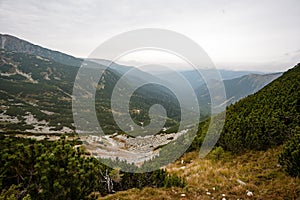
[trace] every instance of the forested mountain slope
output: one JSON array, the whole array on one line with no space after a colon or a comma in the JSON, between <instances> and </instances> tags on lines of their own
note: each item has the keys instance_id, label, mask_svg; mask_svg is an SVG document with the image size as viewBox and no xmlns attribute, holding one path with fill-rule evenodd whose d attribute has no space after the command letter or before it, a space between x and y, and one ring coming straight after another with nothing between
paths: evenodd
<instances>
[{"instance_id":1,"label":"forested mountain slope","mask_svg":"<svg viewBox=\"0 0 300 200\"><path fill-rule=\"evenodd\" d=\"M0 130L5 131L22 131L44 133L58 132L62 133L66 132L71 133L74 129L72 110L72 93L74 81L79 67L59 63L44 57L0 49L0 91L1 103L0 114ZM140 109L142 116L138 117L139 120L147 120L147 108L154 103L159 102L163 99L169 114L168 116L176 121L171 120L168 125L170 126L175 125L179 115L179 109L177 101L173 94L158 86L153 86L152 90L144 86L134 94L131 104L131 110ZM97 115L99 120L103 125L104 132L113 133L119 130L113 119L110 107L110 98L115 85L122 75L112 69L108 68L103 74L103 79L99 82L99 86L97 91L96 106ZM124 86L123 84L119 90L126 90L131 81L129 79ZM137 116L132 117L137 120Z\"/></svg>"},{"instance_id":2,"label":"forested mountain slope","mask_svg":"<svg viewBox=\"0 0 300 200\"><path fill-rule=\"evenodd\" d=\"M293 136L297 126L300 124L300 64L297 64L295 67L287 71L280 77L262 89L258 92L243 99L233 105L229 106L226 111L226 121L224 127L219 143L224 149L238 153L246 149L261 150L277 145L281 144Z\"/></svg>"}]
</instances>

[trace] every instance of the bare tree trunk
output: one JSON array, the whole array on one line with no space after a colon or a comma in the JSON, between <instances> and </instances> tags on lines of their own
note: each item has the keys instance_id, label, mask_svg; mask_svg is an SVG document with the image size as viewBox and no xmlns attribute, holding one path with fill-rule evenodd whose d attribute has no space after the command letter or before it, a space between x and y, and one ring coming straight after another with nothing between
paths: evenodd
<instances>
[{"instance_id":1,"label":"bare tree trunk","mask_svg":"<svg viewBox=\"0 0 300 200\"><path fill-rule=\"evenodd\" d=\"M106 180L102 182L105 182L107 187L108 193L114 193L115 191L113 189L113 182L108 173L108 171L106 168L106 174L101 176L105 177L103 178Z\"/></svg>"}]
</instances>

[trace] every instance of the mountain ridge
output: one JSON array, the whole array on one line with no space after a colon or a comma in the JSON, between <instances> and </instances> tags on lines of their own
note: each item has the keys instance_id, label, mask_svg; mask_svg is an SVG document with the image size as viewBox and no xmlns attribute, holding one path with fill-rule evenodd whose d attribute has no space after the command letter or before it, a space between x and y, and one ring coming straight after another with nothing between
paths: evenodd
<instances>
[{"instance_id":1,"label":"mountain ridge","mask_svg":"<svg viewBox=\"0 0 300 200\"><path fill-rule=\"evenodd\" d=\"M4 49L21 53L31 54L34 55L39 56L53 60L59 63L75 66L80 66L83 60L64 53L46 48L39 45L36 45L32 43L14 36L7 34L0 34L0 40L1 48Z\"/></svg>"},{"instance_id":2,"label":"mountain ridge","mask_svg":"<svg viewBox=\"0 0 300 200\"><path fill-rule=\"evenodd\" d=\"M28 106L33 106L31 109L35 110L33 105L36 105L37 100L35 99L37 94L31 93L27 90L32 87L35 83L43 88L48 88L50 93L44 90L43 93L47 99L44 106L53 104L53 100L60 102L64 105L68 105L69 111L63 113L56 119L68 119L68 127L72 129L72 118L64 115L66 113L71 114L70 106L73 83L75 79L77 71L84 60L59 52L55 51L36 45L13 36L0 34L0 45L6 49L1 51L1 57L0 78L3 87L2 90L4 101L10 105L7 95L12 88L8 85L14 85L15 89L19 91L19 94L12 93L15 95L22 95L18 97L30 99ZM137 103L137 105L147 107L147 109L154 100L151 96L159 96L163 99L168 96L169 102L166 107L174 107L172 113L173 118L179 110L175 108L175 96L162 87L144 87L145 92L139 90L140 94L135 93L135 102L145 102L141 104ZM128 71L135 67L125 66L115 63L108 69L108 75L107 84L108 88L113 89L114 85L120 77ZM128 77L128 82L135 83L143 82L146 78L147 81L162 79L158 81L163 84L164 76L158 77L159 78L135 68L136 74ZM209 113L209 109L210 97L204 85L200 92L196 90L198 97L199 105L204 117ZM192 85L194 81L194 89L202 81L201 77L193 76L195 78L189 79L189 76L186 77ZM54 129L60 130L64 126L55 119L56 123ZM245 89L246 93L243 97L254 92L254 90ZM23 81L28 88L22 88L29 93L25 94L19 89L24 87ZM149 120L147 112L142 111L143 118ZM51 110L43 109L47 114L52 113L55 109L51 108ZM106 113L104 118L109 118L113 122L111 114ZM107 99L110 98L110 93L103 91ZM42 115L41 120L46 119L46 115L36 111ZM18 107L13 104L11 109L8 113L12 114L13 107ZM99 107L109 106L108 101ZM241 91L237 89L232 93L236 94ZM175 80L171 83L176 85L177 81ZM34 89L32 91L41 92L40 90ZM230 100L234 95L229 95ZM103 62L111 62L104 59ZM137 106L131 109L139 109ZM26 124L31 128L31 124ZM94 61L92 60L87 60L87 62ZM259 89L264 86L266 81ZM106 63L98 63L101 65ZM142 95L147 96L146 98ZM189 95L184 96L189 97ZM239 96L236 100L240 98Z\"/></svg>"}]
</instances>

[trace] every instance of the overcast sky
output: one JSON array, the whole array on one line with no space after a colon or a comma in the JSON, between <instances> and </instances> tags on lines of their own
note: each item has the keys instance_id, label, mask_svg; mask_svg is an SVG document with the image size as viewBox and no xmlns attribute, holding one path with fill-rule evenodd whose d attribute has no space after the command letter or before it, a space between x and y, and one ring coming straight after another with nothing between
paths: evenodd
<instances>
[{"instance_id":1,"label":"overcast sky","mask_svg":"<svg viewBox=\"0 0 300 200\"><path fill-rule=\"evenodd\" d=\"M195 41L206 51L218 68L242 70L273 71L282 71L290 68L300 61L300 0L213 0L209 1L189 0L122 0L118 1L90 0L79 1L69 0L65 1L57 0L26 0L0 0L0 32L13 35L48 48L61 51L79 57L86 57L102 42L117 34L134 29L143 28L166 28L183 34Z\"/></svg>"}]
</instances>

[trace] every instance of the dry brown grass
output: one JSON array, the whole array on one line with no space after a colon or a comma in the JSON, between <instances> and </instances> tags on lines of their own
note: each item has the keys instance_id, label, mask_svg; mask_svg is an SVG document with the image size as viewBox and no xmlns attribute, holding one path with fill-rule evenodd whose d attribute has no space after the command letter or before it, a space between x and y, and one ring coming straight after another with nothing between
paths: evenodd
<instances>
[{"instance_id":1,"label":"dry brown grass","mask_svg":"<svg viewBox=\"0 0 300 200\"><path fill-rule=\"evenodd\" d=\"M300 182L299 178L293 178L286 175L283 170L278 164L277 156L282 147L278 147L267 151L263 151L259 152L255 151L246 153L240 156L233 156L226 153L219 161L215 161L209 158L203 159L198 158L197 152L188 153L183 156L184 164L181 164L180 160L165 167L169 172L186 178L188 185L184 188L145 188L141 190L133 189L106 196L101 199L147 199L151 200L172 199L222 199L224 194L226 199L300 199ZM247 196L247 189L253 193L252 197ZM237 180L243 181L245 185L240 184ZM185 193L185 198L180 195Z\"/></svg>"}]
</instances>

